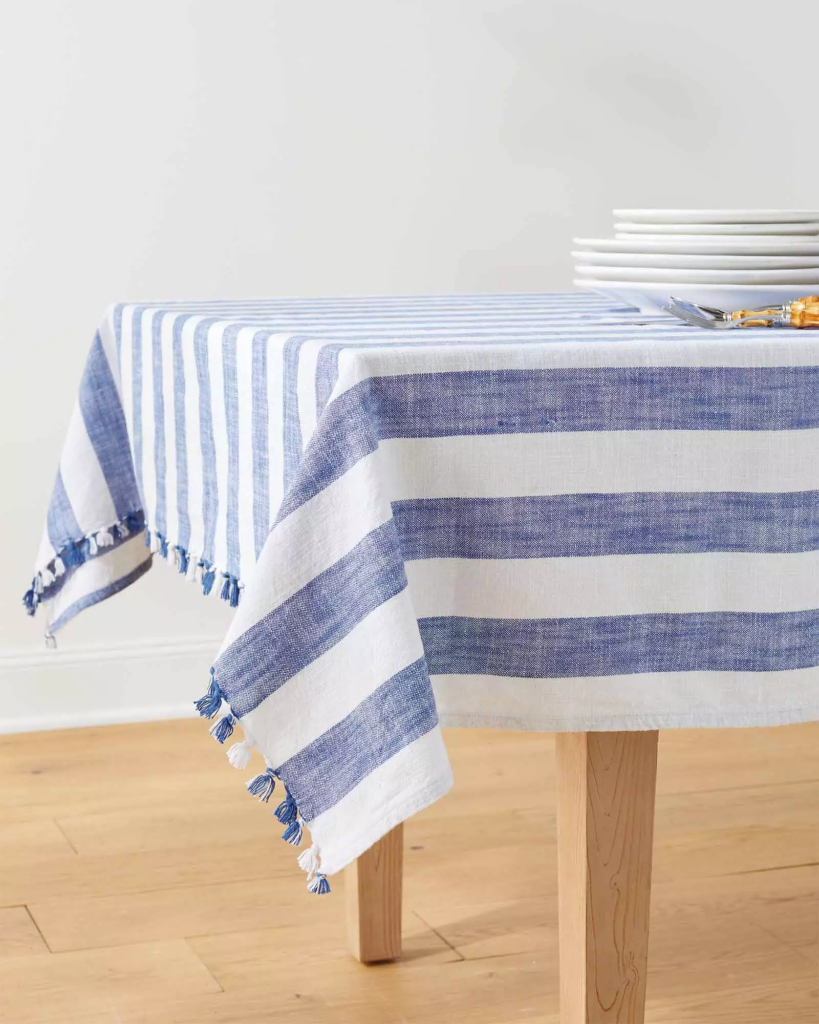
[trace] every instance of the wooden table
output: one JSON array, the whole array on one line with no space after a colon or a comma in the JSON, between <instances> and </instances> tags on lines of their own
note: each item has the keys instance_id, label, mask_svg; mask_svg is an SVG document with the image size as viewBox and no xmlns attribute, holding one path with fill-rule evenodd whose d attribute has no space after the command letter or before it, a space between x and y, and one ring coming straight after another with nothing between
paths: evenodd
<instances>
[{"instance_id":1,"label":"wooden table","mask_svg":"<svg viewBox=\"0 0 819 1024\"><path fill-rule=\"evenodd\" d=\"M645 1006L658 731L557 733L559 921L560 935L560 999L562 1024L644 1024ZM401 950L403 826L397 826L347 869L348 931L351 953L365 964L398 958Z\"/></svg>"}]
</instances>

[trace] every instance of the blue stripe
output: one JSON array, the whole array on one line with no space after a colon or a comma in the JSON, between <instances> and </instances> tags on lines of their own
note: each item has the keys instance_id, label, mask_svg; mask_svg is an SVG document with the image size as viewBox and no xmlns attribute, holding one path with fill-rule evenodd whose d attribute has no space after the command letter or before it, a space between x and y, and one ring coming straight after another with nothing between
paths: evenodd
<instances>
[{"instance_id":1,"label":"blue stripe","mask_svg":"<svg viewBox=\"0 0 819 1024\"><path fill-rule=\"evenodd\" d=\"M298 405L298 370L300 351L307 338L295 336L287 339L284 346L283 357L283 441L284 463L283 469L285 491L289 489L295 476L302 457L303 445Z\"/></svg>"},{"instance_id":2,"label":"blue stripe","mask_svg":"<svg viewBox=\"0 0 819 1024\"><path fill-rule=\"evenodd\" d=\"M143 457L142 416L142 317L143 307L138 306L133 309L132 320L132 443L133 447L135 476L139 493L143 495L143 475L142 471Z\"/></svg>"},{"instance_id":3,"label":"blue stripe","mask_svg":"<svg viewBox=\"0 0 819 1024\"><path fill-rule=\"evenodd\" d=\"M54 549L58 552L70 542L79 540L84 534L77 520L66 491L61 473L58 469L47 515L47 528L49 539Z\"/></svg>"},{"instance_id":4,"label":"blue stripe","mask_svg":"<svg viewBox=\"0 0 819 1024\"><path fill-rule=\"evenodd\" d=\"M819 366L769 367L610 367L442 372L373 378L360 386L382 438L501 434L564 431L687 430L793 430L819 427Z\"/></svg>"},{"instance_id":5,"label":"blue stripe","mask_svg":"<svg viewBox=\"0 0 819 1024\"><path fill-rule=\"evenodd\" d=\"M748 613L728 612L561 618L524 620L457 617L434 617L418 620L430 674L474 674L530 678L552 678L691 671L772 672L819 666L819 610L782 613Z\"/></svg>"},{"instance_id":6,"label":"blue stripe","mask_svg":"<svg viewBox=\"0 0 819 1024\"><path fill-rule=\"evenodd\" d=\"M404 559L459 558L481 559L566 557L645 553L682 553L728 551L753 552L797 552L819 550L819 490L782 493L729 492L646 492L615 494L574 494L532 497L419 499L394 502L392 507Z\"/></svg>"},{"instance_id":7,"label":"blue stripe","mask_svg":"<svg viewBox=\"0 0 819 1024\"><path fill-rule=\"evenodd\" d=\"M211 325L217 322L216 318L200 321L195 329L194 340L195 358L199 388L200 437L203 472L203 501L204 537L202 556L211 563L214 557L216 524L219 498L216 474L216 457L212 413L211 389L209 369L208 332Z\"/></svg>"},{"instance_id":8,"label":"blue stripe","mask_svg":"<svg viewBox=\"0 0 819 1024\"><path fill-rule=\"evenodd\" d=\"M270 332L264 331L254 335L252 346L252 383L251 398L253 477L253 514L255 553L258 558L269 533L271 524L270 507L270 461L268 445L269 437L269 410L267 352Z\"/></svg>"},{"instance_id":9,"label":"blue stripe","mask_svg":"<svg viewBox=\"0 0 819 1024\"><path fill-rule=\"evenodd\" d=\"M369 534L345 556L252 626L219 657L215 666L219 683L236 715L244 716L307 665L334 646L371 612L405 588L407 581L391 520Z\"/></svg>"},{"instance_id":10,"label":"blue stripe","mask_svg":"<svg viewBox=\"0 0 819 1024\"><path fill-rule=\"evenodd\" d=\"M280 520L347 471L384 439L578 431L674 430L789 430L819 427L819 367L611 367L538 370L465 371L373 377L355 385L332 402L323 413L321 431L311 440L279 515Z\"/></svg>"},{"instance_id":11,"label":"blue stripe","mask_svg":"<svg viewBox=\"0 0 819 1024\"><path fill-rule=\"evenodd\" d=\"M133 583L146 573L152 564L150 553L146 552L146 558L125 576L79 599L67 608L55 621L50 624L50 632L55 633L81 611L118 593Z\"/></svg>"},{"instance_id":12,"label":"blue stripe","mask_svg":"<svg viewBox=\"0 0 819 1024\"><path fill-rule=\"evenodd\" d=\"M176 496L178 523L178 534L177 543L187 551L190 544L191 529L188 505L188 476L186 414L185 406L186 396L186 386L182 340L183 328L188 316L175 316L172 332L172 349L174 384L174 407L177 492Z\"/></svg>"},{"instance_id":13,"label":"blue stripe","mask_svg":"<svg viewBox=\"0 0 819 1024\"><path fill-rule=\"evenodd\" d=\"M89 355L79 389L79 404L84 424L107 485L118 520L141 505L132 462L125 418L116 384L99 335L97 333ZM79 535L74 532L71 539L77 539Z\"/></svg>"},{"instance_id":14,"label":"blue stripe","mask_svg":"<svg viewBox=\"0 0 819 1024\"><path fill-rule=\"evenodd\" d=\"M302 816L308 822L337 803L373 771L411 743L433 729L438 721L436 707L423 657L405 668L382 684L346 717L282 765L277 771L295 800Z\"/></svg>"},{"instance_id":15,"label":"blue stripe","mask_svg":"<svg viewBox=\"0 0 819 1024\"><path fill-rule=\"evenodd\" d=\"M154 528L163 535L167 535L166 498L166 482L167 466L166 455L162 336L162 326L163 318L161 314L155 313L151 317L154 439L154 465L155 471L156 505L154 515Z\"/></svg>"},{"instance_id":16,"label":"blue stripe","mask_svg":"<svg viewBox=\"0 0 819 1024\"><path fill-rule=\"evenodd\" d=\"M241 560L239 537L239 405L237 370L237 337L240 326L230 326L225 329L222 338L223 383L227 439L227 482L226 509L227 571L237 578L240 574Z\"/></svg>"}]
</instances>

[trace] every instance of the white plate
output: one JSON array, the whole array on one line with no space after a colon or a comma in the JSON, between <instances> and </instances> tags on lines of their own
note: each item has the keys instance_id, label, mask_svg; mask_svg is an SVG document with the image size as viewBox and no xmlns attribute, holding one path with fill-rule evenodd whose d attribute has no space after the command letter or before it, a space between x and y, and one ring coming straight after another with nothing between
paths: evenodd
<instances>
[{"instance_id":1,"label":"white plate","mask_svg":"<svg viewBox=\"0 0 819 1024\"><path fill-rule=\"evenodd\" d=\"M697 235L689 234L683 235L643 234L636 232L616 232L613 240L622 241L632 241L673 242L685 240L699 243L726 244L733 246L736 251L740 245L743 252L745 244L763 245L768 247L766 251L773 251L771 247L780 245L805 243L810 244L819 244L819 236L815 235L715 235Z\"/></svg>"},{"instance_id":2,"label":"white plate","mask_svg":"<svg viewBox=\"0 0 819 1024\"><path fill-rule=\"evenodd\" d=\"M819 246L814 256L730 255L673 254L644 252L636 253L572 251L571 256L580 264L607 267L633 267L672 268L682 270L702 269L707 270L740 270L745 271L787 269L806 269L819 267Z\"/></svg>"},{"instance_id":3,"label":"white plate","mask_svg":"<svg viewBox=\"0 0 819 1024\"><path fill-rule=\"evenodd\" d=\"M782 241L776 238L738 238L727 240L713 236L699 237L664 237L635 236L621 239L601 239L573 238L573 243L581 249L602 252L631 253L653 253L671 255L691 254L706 255L753 255L766 256L771 255L814 256L819 255L819 239L812 241L789 237Z\"/></svg>"},{"instance_id":4,"label":"white plate","mask_svg":"<svg viewBox=\"0 0 819 1024\"><path fill-rule=\"evenodd\" d=\"M687 254L694 256L819 256L819 239L812 241L789 238L782 242L777 239L721 239L711 236L696 239L691 236L672 238L650 238L645 234L624 239L571 239L577 249L587 249L601 253L657 253L667 256L681 256Z\"/></svg>"},{"instance_id":5,"label":"white plate","mask_svg":"<svg viewBox=\"0 0 819 1024\"><path fill-rule=\"evenodd\" d=\"M664 224L656 223L646 224L624 221L613 224L615 231L635 234L710 235L819 235L819 222L813 221L796 224L779 222L765 223L752 223Z\"/></svg>"},{"instance_id":6,"label":"white plate","mask_svg":"<svg viewBox=\"0 0 819 1024\"><path fill-rule=\"evenodd\" d=\"M721 224L744 223L799 223L819 221L819 211L799 210L760 210L671 209L616 209L612 211L617 220L651 224L701 224L714 223Z\"/></svg>"},{"instance_id":7,"label":"white plate","mask_svg":"<svg viewBox=\"0 0 819 1024\"><path fill-rule=\"evenodd\" d=\"M673 295L698 303L726 310L757 307L768 304L783 304L809 294L798 287L778 285L719 285L715 284L681 285L668 282L663 283L614 281L607 281L584 277L573 282L580 289L597 291L629 306L633 306L645 313L660 313Z\"/></svg>"},{"instance_id":8,"label":"white plate","mask_svg":"<svg viewBox=\"0 0 819 1024\"><path fill-rule=\"evenodd\" d=\"M665 267L655 268L645 266L639 267L609 267L586 265L577 265L574 269L579 277L611 281L642 282L660 282L694 284L718 284L761 285L792 284L806 290L804 294L812 294L819 291L819 267L800 270L777 270L759 271L691 269L683 270Z\"/></svg>"}]
</instances>

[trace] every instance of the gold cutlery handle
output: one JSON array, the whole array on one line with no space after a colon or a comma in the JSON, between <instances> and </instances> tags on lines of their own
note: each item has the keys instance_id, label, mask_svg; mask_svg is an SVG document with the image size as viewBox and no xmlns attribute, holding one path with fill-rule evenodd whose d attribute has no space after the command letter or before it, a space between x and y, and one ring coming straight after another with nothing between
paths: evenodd
<instances>
[{"instance_id":1,"label":"gold cutlery handle","mask_svg":"<svg viewBox=\"0 0 819 1024\"><path fill-rule=\"evenodd\" d=\"M739 327L770 327L775 323L777 316L781 316L782 312L782 306L778 309L770 309L766 310L762 309L746 310L745 309L733 311L730 316L732 320L743 320Z\"/></svg>"},{"instance_id":2,"label":"gold cutlery handle","mask_svg":"<svg viewBox=\"0 0 819 1024\"><path fill-rule=\"evenodd\" d=\"M819 327L819 296L813 295L804 298L798 299L790 303L790 326L799 328Z\"/></svg>"}]
</instances>

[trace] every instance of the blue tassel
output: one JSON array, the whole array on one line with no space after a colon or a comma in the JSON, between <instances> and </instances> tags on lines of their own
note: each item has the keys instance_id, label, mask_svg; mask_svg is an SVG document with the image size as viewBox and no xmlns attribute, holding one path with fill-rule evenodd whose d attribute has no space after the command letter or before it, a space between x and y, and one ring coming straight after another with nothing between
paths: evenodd
<instances>
[{"instance_id":1,"label":"blue tassel","mask_svg":"<svg viewBox=\"0 0 819 1024\"><path fill-rule=\"evenodd\" d=\"M143 520L140 514L141 513L129 512L125 519L125 523L130 532L137 532L143 528Z\"/></svg>"},{"instance_id":2,"label":"blue tassel","mask_svg":"<svg viewBox=\"0 0 819 1024\"><path fill-rule=\"evenodd\" d=\"M290 823L282 835L282 838L291 845L296 846L300 845L302 837L302 825L300 820L295 820Z\"/></svg>"},{"instance_id":3,"label":"blue tassel","mask_svg":"<svg viewBox=\"0 0 819 1024\"><path fill-rule=\"evenodd\" d=\"M275 817L283 824L287 825L295 821L298 816L298 812L296 803L291 794L287 793L285 800L278 806L274 812Z\"/></svg>"},{"instance_id":4,"label":"blue tassel","mask_svg":"<svg viewBox=\"0 0 819 1024\"><path fill-rule=\"evenodd\" d=\"M211 672L211 682L207 694L193 703L201 716L210 719L216 716L225 697L215 677L215 671L212 667Z\"/></svg>"},{"instance_id":5,"label":"blue tassel","mask_svg":"<svg viewBox=\"0 0 819 1024\"><path fill-rule=\"evenodd\" d=\"M216 575L214 570L204 562L200 561L198 564L205 568L202 581L203 593L208 596L211 593L215 580Z\"/></svg>"},{"instance_id":6,"label":"blue tassel","mask_svg":"<svg viewBox=\"0 0 819 1024\"><path fill-rule=\"evenodd\" d=\"M307 888L309 892L319 895L327 894L331 891L329 883L325 875L318 873L308 884Z\"/></svg>"},{"instance_id":7,"label":"blue tassel","mask_svg":"<svg viewBox=\"0 0 819 1024\"><path fill-rule=\"evenodd\" d=\"M222 745L233 733L236 720L232 713L229 712L226 716L222 717L210 730L211 735Z\"/></svg>"},{"instance_id":8,"label":"blue tassel","mask_svg":"<svg viewBox=\"0 0 819 1024\"><path fill-rule=\"evenodd\" d=\"M189 567L189 558L188 554L183 547L176 545L175 549L179 557L179 570L180 574L186 575Z\"/></svg>"},{"instance_id":9,"label":"blue tassel","mask_svg":"<svg viewBox=\"0 0 819 1024\"><path fill-rule=\"evenodd\" d=\"M227 572L222 574L224 581L222 587L220 596L222 600L227 601L230 599L230 593L231 577Z\"/></svg>"},{"instance_id":10,"label":"blue tassel","mask_svg":"<svg viewBox=\"0 0 819 1024\"><path fill-rule=\"evenodd\" d=\"M146 528L145 533L144 542L146 547L150 549L152 541L151 534L150 530Z\"/></svg>"},{"instance_id":11,"label":"blue tassel","mask_svg":"<svg viewBox=\"0 0 819 1024\"><path fill-rule=\"evenodd\" d=\"M160 551L161 556L166 559L168 558L168 544L166 539L162 534L157 533L157 537L159 541L159 545Z\"/></svg>"},{"instance_id":12,"label":"blue tassel","mask_svg":"<svg viewBox=\"0 0 819 1024\"><path fill-rule=\"evenodd\" d=\"M77 544L72 541L66 546L62 555L63 561L66 567L80 565L83 561L83 556L81 548Z\"/></svg>"},{"instance_id":13,"label":"blue tassel","mask_svg":"<svg viewBox=\"0 0 819 1024\"><path fill-rule=\"evenodd\" d=\"M33 616L35 614L37 603L37 597L34 589L30 588L24 595L23 600L24 605L28 614Z\"/></svg>"},{"instance_id":14,"label":"blue tassel","mask_svg":"<svg viewBox=\"0 0 819 1024\"><path fill-rule=\"evenodd\" d=\"M239 596L240 590L238 580L234 578L231 581L229 603L231 607L237 607L239 602Z\"/></svg>"},{"instance_id":15,"label":"blue tassel","mask_svg":"<svg viewBox=\"0 0 819 1024\"><path fill-rule=\"evenodd\" d=\"M256 776L245 785L250 794L259 798L260 802L268 802L275 788L276 780L275 772L272 768L268 767L264 773Z\"/></svg>"}]
</instances>

